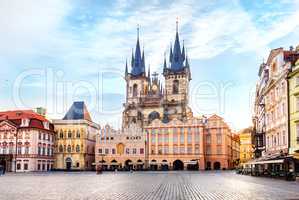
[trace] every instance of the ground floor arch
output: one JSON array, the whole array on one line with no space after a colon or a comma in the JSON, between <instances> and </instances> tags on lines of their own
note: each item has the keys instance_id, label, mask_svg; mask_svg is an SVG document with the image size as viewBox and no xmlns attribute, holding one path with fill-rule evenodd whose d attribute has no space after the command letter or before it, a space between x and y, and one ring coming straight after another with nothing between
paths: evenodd
<instances>
[{"instance_id":1,"label":"ground floor arch","mask_svg":"<svg viewBox=\"0 0 299 200\"><path fill-rule=\"evenodd\" d=\"M211 170L211 162L209 161L207 162L206 163L206 170Z\"/></svg>"},{"instance_id":2,"label":"ground floor arch","mask_svg":"<svg viewBox=\"0 0 299 200\"><path fill-rule=\"evenodd\" d=\"M175 160L173 163L173 170L184 170L184 163L180 160Z\"/></svg>"},{"instance_id":3,"label":"ground floor arch","mask_svg":"<svg viewBox=\"0 0 299 200\"><path fill-rule=\"evenodd\" d=\"M195 170L193 171L198 170L199 170L199 165L197 160L191 160L187 165L187 169L190 170Z\"/></svg>"},{"instance_id":4,"label":"ground floor arch","mask_svg":"<svg viewBox=\"0 0 299 200\"><path fill-rule=\"evenodd\" d=\"M66 167L67 170L71 170L72 168L72 159L69 157L67 157L65 161Z\"/></svg>"},{"instance_id":5,"label":"ground floor arch","mask_svg":"<svg viewBox=\"0 0 299 200\"><path fill-rule=\"evenodd\" d=\"M218 162L214 162L213 167L214 170L220 170L221 168L221 163L217 161Z\"/></svg>"},{"instance_id":6,"label":"ground floor arch","mask_svg":"<svg viewBox=\"0 0 299 200\"><path fill-rule=\"evenodd\" d=\"M162 160L161 165L161 170L164 171L168 171L169 169L168 161L166 160Z\"/></svg>"},{"instance_id":7,"label":"ground floor arch","mask_svg":"<svg viewBox=\"0 0 299 200\"><path fill-rule=\"evenodd\" d=\"M133 168L133 164L132 160L129 159L125 161L125 170L132 170Z\"/></svg>"}]
</instances>

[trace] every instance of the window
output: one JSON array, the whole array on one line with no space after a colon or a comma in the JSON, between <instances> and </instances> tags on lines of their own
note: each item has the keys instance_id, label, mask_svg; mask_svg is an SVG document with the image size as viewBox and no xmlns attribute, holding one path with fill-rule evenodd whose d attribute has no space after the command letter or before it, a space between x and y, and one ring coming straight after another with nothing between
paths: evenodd
<instances>
[{"instance_id":1,"label":"window","mask_svg":"<svg viewBox=\"0 0 299 200\"><path fill-rule=\"evenodd\" d=\"M105 150L105 154L109 154L109 149L107 147Z\"/></svg>"},{"instance_id":2,"label":"window","mask_svg":"<svg viewBox=\"0 0 299 200\"><path fill-rule=\"evenodd\" d=\"M181 132L180 135L180 143L183 144L184 144L185 140L184 136L184 132Z\"/></svg>"},{"instance_id":3,"label":"window","mask_svg":"<svg viewBox=\"0 0 299 200\"><path fill-rule=\"evenodd\" d=\"M112 154L116 154L116 151L113 147L112 150Z\"/></svg>"},{"instance_id":4,"label":"window","mask_svg":"<svg viewBox=\"0 0 299 200\"><path fill-rule=\"evenodd\" d=\"M29 147L27 145L25 148L25 154L29 154Z\"/></svg>"},{"instance_id":5,"label":"window","mask_svg":"<svg viewBox=\"0 0 299 200\"><path fill-rule=\"evenodd\" d=\"M38 171L39 170L41 169L41 165L39 163L37 166Z\"/></svg>"},{"instance_id":6,"label":"window","mask_svg":"<svg viewBox=\"0 0 299 200\"><path fill-rule=\"evenodd\" d=\"M24 170L28 170L28 163L24 163Z\"/></svg>"},{"instance_id":7,"label":"window","mask_svg":"<svg viewBox=\"0 0 299 200\"><path fill-rule=\"evenodd\" d=\"M169 149L168 146L165 146L164 149L164 154L168 154L169 153Z\"/></svg>"},{"instance_id":8,"label":"window","mask_svg":"<svg viewBox=\"0 0 299 200\"><path fill-rule=\"evenodd\" d=\"M60 133L60 137L62 140L63 136L63 131L61 129Z\"/></svg>"},{"instance_id":9,"label":"window","mask_svg":"<svg viewBox=\"0 0 299 200\"><path fill-rule=\"evenodd\" d=\"M277 133L277 145L280 145L280 135L281 134Z\"/></svg>"},{"instance_id":10,"label":"window","mask_svg":"<svg viewBox=\"0 0 299 200\"><path fill-rule=\"evenodd\" d=\"M80 132L81 131L77 130L76 135L77 138L80 138Z\"/></svg>"},{"instance_id":11,"label":"window","mask_svg":"<svg viewBox=\"0 0 299 200\"><path fill-rule=\"evenodd\" d=\"M200 139L200 135L199 131L197 132L196 130L195 137L195 143L199 143Z\"/></svg>"},{"instance_id":12,"label":"window","mask_svg":"<svg viewBox=\"0 0 299 200\"><path fill-rule=\"evenodd\" d=\"M38 147L38 155L41 155L41 147Z\"/></svg>"},{"instance_id":13,"label":"window","mask_svg":"<svg viewBox=\"0 0 299 200\"><path fill-rule=\"evenodd\" d=\"M195 148L195 154L199 154L200 152L200 150L198 145L196 145Z\"/></svg>"},{"instance_id":14,"label":"window","mask_svg":"<svg viewBox=\"0 0 299 200\"><path fill-rule=\"evenodd\" d=\"M38 135L38 139L41 140L41 133L39 131Z\"/></svg>"},{"instance_id":15,"label":"window","mask_svg":"<svg viewBox=\"0 0 299 200\"><path fill-rule=\"evenodd\" d=\"M158 146L158 154L161 155L162 153L162 146Z\"/></svg>"},{"instance_id":16,"label":"window","mask_svg":"<svg viewBox=\"0 0 299 200\"><path fill-rule=\"evenodd\" d=\"M155 133L154 135L154 129L151 135L151 141L154 145L156 141Z\"/></svg>"},{"instance_id":17,"label":"window","mask_svg":"<svg viewBox=\"0 0 299 200\"><path fill-rule=\"evenodd\" d=\"M178 94L179 92L179 80L174 80L173 83L173 94Z\"/></svg>"},{"instance_id":18,"label":"window","mask_svg":"<svg viewBox=\"0 0 299 200\"><path fill-rule=\"evenodd\" d=\"M72 136L72 134L70 130L68 132L68 138L71 138Z\"/></svg>"},{"instance_id":19,"label":"window","mask_svg":"<svg viewBox=\"0 0 299 200\"><path fill-rule=\"evenodd\" d=\"M140 148L140 154L144 154L144 148Z\"/></svg>"},{"instance_id":20,"label":"window","mask_svg":"<svg viewBox=\"0 0 299 200\"><path fill-rule=\"evenodd\" d=\"M98 153L101 154L102 154L102 149L100 149L102 148L98 149Z\"/></svg>"},{"instance_id":21,"label":"window","mask_svg":"<svg viewBox=\"0 0 299 200\"><path fill-rule=\"evenodd\" d=\"M133 87L133 97L136 97L138 94L138 88L137 84L134 84Z\"/></svg>"},{"instance_id":22,"label":"window","mask_svg":"<svg viewBox=\"0 0 299 200\"><path fill-rule=\"evenodd\" d=\"M296 86L299 86L299 76L297 76L296 79Z\"/></svg>"},{"instance_id":23,"label":"window","mask_svg":"<svg viewBox=\"0 0 299 200\"><path fill-rule=\"evenodd\" d=\"M178 147L176 146L173 147L173 152L174 154L178 154Z\"/></svg>"},{"instance_id":24,"label":"window","mask_svg":"<svg viewBox=\"0 0 299 200\"><path fill-rule=\"evenodd\" d=\"M133 154L136 154L137 152L136 148L133 148Z\"/></svg>"},{"instance_id":25,"label":"window","mask_svg":"<svg viewBox=\"0 0 299 200\"><path fill-rule=\"evenodd\" d=\"M21 170L21 164L19 162L17 165L17 170Z\"/></svg>"},{"instance_id":26,"label":"window","mask_svg":"<svg viewBox=\"0 0 299 200\"><path fill-rule=\"evenodd\" d=\"M22 154L22 148L21 147L17 147L17 154Z\"/></svg>"},{"instance_id":27,"label":"window","mask_svg":"<svg viewBox=\"0 0 299 200\"><path fill-rule=\"evenodd\" d=\"M207 144L210 144L211 142L211 135L206 135L206 140Z\"/></svg>"},{"instance_id":28,"label":"window","mask_svg":"<svg viewBox=\"0 0 299 200\"><path fill-rule=\"evenodd\" d=\"M217 154L222 154L222 147L221 146L217 146Z\"/></svg>"},{"instance_id":29,"label":"window","mask_svg":"<svg viewBox=\"0 0 299 200\"><path fill-rule=\"evenodd\" d=\"M77 169L78 168L80 167L80 163L78 161L76 164Z\"/></svg>"},{"instance_id":30,"label":"window","mask_svg":"<svg viewBox=\"0 0 299 200\"><path fill-rule=\"evenodd\" d=\"M217 143L218 145L222 143L222 135L221 134L217 134Z\"/></svg>"},{"instance_id":31,"label":"window","mask_svg":"<svg viewBox=\"0 0 299 200\"><path fill-rule=\"evenodd\" d=\"M192 154L192 146L188 146L187 148L187 152L188 154Z\"/></svg>"},{"instance_id":32,"label":"window","mask_svg":"<svg viewBox=\"0 0 299 200\"><path fill-rule=\"evenodd\" d=\"M63 152L63 146L61 144L59 147L59 152Z\"/></svg>"},{"instance_id":33,"label":"window","mask_svg":"<svg viewBox=\"0 0 299 200\"><path fill-rule=\"evenodd\" d=\"M187 138L188 144L191 144L192 142L192 135L191 128L188 128L188 131L187 136L188 134Z\"/></svg>"},{"instance_id":34,"label":"window","mask_svg":"<svg viewBox=\"0 0 299 200\"><path fill-rule=\"evenodd\" d=\"M208 155L212 154L211 153L211 147L209 145L206 149L207 156Z\"/></svg>"},{"instance_id":35,"label":"window","mask_svg":"<svg viewBox=\"0 0 299 200\"><path fill-rule=\"evenodd\" d=\"M43 134L43 140L46 140L46 134Z\"/></svg>"},{"instance_id":36,"label":"window","mask_svg":"<svg viewBox=\"0 0 299 200\"><path fill-rule=\"evenodd\" d=\"M76 145L76 152L80 152L80 145Z\"/></svg>"},{"instance_id":37,"label":"window","mask_svg":"<svg viewBox=\"0 0 299 200\"><path fill-rule=\"evenodd\" d=\"M126 148L126 154L130 154L130 149L128 148Z\"/></svg>"},{"instance_id":38,"label":"window","mask_svg":"<svg viewBox=\"0 0 299 200\"><path fill-rule=\"evenodd\" d=\"M159 143L162 143L163 141L163 136L164 135L160 134L159 133L158 138Z\"/></svg>"},{"instance_id":39,"label":"window","mask_svg":"<svg viewBox=\"0 0 299 200\"><path fill-rule=\"evenodd\" d=\"M296 111L299 111L299 96L296 96Z\"/></svg>"},{"instance_id":40,"label":"window","mask_svg":"<svg viewBox=\"0 0 299 200\"><path fill-rule=\"evenodd\" d=\"M71 152L71 146L69 144L67 147L67 152L71 153L69 152Z\"/></svg>"},{"instance_id":41,"label":"window","mask_svg":"<svg viewBox=\"0 0 299 200\"><path fill-rule=\"evenodd\" d=\"M165 136L164 134L164 141L165 143L169 143L169 136L167 132L164 132Z\"/></svg>"}]
</instances>

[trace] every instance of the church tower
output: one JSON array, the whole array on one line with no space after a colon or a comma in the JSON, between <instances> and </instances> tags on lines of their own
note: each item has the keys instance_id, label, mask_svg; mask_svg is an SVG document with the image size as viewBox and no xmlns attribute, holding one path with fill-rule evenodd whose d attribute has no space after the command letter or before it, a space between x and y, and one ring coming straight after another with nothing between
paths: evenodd
<instances>
[{"instance_id":1,"label":"church tower","mask_svg":"<svg viewBox=\"0 0 299 200\"><path fill-rule=\"evenodd\" d=\"M167 115L168 118L177 118L182 120L186 118L190 109L188 107L189 86L189 82L191 79L191 73L189 63L184 44L182 48L180 43L178 31L178 20L176 23L176 34L173 49L170 46L169 62L169 66L167 66L166 59L165 57L164 62L163 73L165 80L164 103L164 111L165 109L164 115Z\"/></svg>"},{"instance_id":2,"label":"church tower","mask_svg":"<svg viewBox=\"0 0 299 200\"><path fill-rule=\"evenodd\" d=\"M130 123L137 123L138 125L142 125L143 116L139 106L141 98L146 94L148 89L149 83L149 77L146 76L145 69L145 64L144 49L141 55L141 51L139 37L139 26L137 29L137 39L135 51L135 55L132 50L131 67L131 72L128 71L128 63L126 62L125 70L126 90L126 98L125 109L123 113L123 126L127 126Z\"/></svg>"}]
</instances>

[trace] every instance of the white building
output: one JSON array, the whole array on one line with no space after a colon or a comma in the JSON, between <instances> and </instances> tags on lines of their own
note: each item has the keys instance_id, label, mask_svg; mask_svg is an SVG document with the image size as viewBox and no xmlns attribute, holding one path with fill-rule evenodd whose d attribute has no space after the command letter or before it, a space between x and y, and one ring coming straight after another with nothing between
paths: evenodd
<instances>
[{"instance_id":1,"label":"white building","mask_svg":"<svg viewBox=\"0 0 299 200\"><path fill-rule=\"evenodd\" d=\"M12 111L0 112L0 165L4 165L7 171L25 172L32 171L47 171L52 169L53 165L53 151L54 147L53 143L54 137L54 127L46 118L30 110L20 110L16 111Z\"/></svg>"}]
</instances>

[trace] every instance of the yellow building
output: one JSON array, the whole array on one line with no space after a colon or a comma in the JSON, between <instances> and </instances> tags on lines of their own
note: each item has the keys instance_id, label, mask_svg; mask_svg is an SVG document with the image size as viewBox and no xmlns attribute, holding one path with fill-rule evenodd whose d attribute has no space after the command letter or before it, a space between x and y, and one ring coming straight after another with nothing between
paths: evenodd
<instances>
[{"instance_id":1,"label":"yellow building","mask_svg":"<svg viewBox=\"0 0 299 200\"><path fill-rule=\"evenodd\" d=\"M299 159L299 58L292 68L292 70L289 75L288 77L289 85L289 102L290 122L290 143L289 154L298 159ZM299 166L296 167L299 168Z\"/></svg>"},{"instance_id":2,"label":"yellow building","mask_svg":"<svg viewBox=\"0 0 299 200\"><path fill-rule=\"evenodd\" d=\"M239 132L240 144L240 163L245 163L252 159L253 159L253 152L252 135L252 128L246 128Z\"/></svg>"},{"instance_id":3,"label":"yellow building","mask_svg":"<svg viewBox=\"0 0 299 200\"><path fill-rule=\"evenodd\" d=\"M93 123L85 105L84 102L74 102L72 106L67 113L63 119L53 120L53 123L55 127L56 136L55 145L55 159L54 168L58 170L91 170L94 168L95 156L95 138L97 133L99 129L99 125Z\"/></svg>"}]
</instances>

